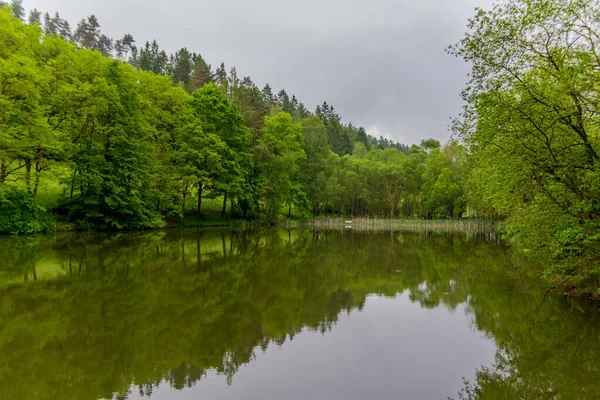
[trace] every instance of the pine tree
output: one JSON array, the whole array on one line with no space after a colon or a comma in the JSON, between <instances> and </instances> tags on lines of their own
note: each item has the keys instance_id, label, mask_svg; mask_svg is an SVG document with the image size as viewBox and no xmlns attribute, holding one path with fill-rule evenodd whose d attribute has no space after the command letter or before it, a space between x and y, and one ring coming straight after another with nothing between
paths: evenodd
<instances>
[{"instance_id":1,"label":"pine tree","mask_svg":"<svg viewBox=\"0 0 600 400\"><path fill-rule=\"evenodd\" d=\"M56 12L54 17L53 20L58 32L57 33L64 39L68 41L72 41L72 37L70 25L68 21L64 19L61 18L58 12Z\"/></svg>"},{"instance_id":2,"label":"pine tree","mask_svg":"<svg viewBox=\"0 0 600 400\"><path fill-rule=\"evenodd\" d=\"M41 15L42 15L41 11L40 11L35 8L31 10L29 14L28 21L29 24L32 25L36 23L41 25Z\"/></svg>"},{"instance_id":3,"label":"pine tree","mask_svg":"<svg viewBox=\"0 0 600 400\"><path fill-rule=\"evenodd\" d=\"M369 149L370 146L367 133L363 127L359 127L357 133L356 137L356 141L364 144L365 146L365 148Z\"/></svg>"},{"instance_id":4,"label":"pine tree","mask_svg":"<svg viewBox=\"0 0 600 400\"><path fill-rule=\"evenodd\" d=\"M134 47L135 40L131 34L125 34L122 39L116 40L114 48L115 52L118 59L123 60L127 59L132 52L132 48Z\"/></svg>"},{"instance_id":5,"label":"pine tree","mask_svg":"<svg viewBox=\"0 0 600 400\"><path fill-rule=\"evenodd\" d=\"M237 72L236 67L232 65L226 84L226 90L229 100L237 104L236 97L236 92L240 85L240 81Z\"/></svg>"},{"instance_id":6,"label":"pine tree","mask_svg":"<svg viewBox=\"0 0 600 400\"><path fill-rule=\"evenodd\" d=\"M106 57L110 57L112 56L113 44L113 40L105 35L103 34L98 38L97 49Z\"/></svg>"},{"instance_id":7,"label":"pine tree","mask_svg":"<svg viewBox=\"0 0 600 400\"><path fill-rule=\"evenodd\" d=\"M278 102L281 106L283 111L288 113L290 114L294 113L291 110L291 104L290 99L285 89L283 89L279 91L277 98L278 98Z\"/></svg>"},{"instance_id":8,"label":"pine tree","mask_svg":"<svg viewBox=\"0 0 600 400\"><path fill-rule=\"evenodd\" d=\"M155 39L152 43L146 42L143 48L140 50L137 67L143 70L152 72L156 74L160 74L165 75L170 71L171 67L169 60L169 58L164 50L160 50L159 45Z\"/></svg>"},{"instance_id":9,"label":"pine tree","mask_svg":"<svg viewBox=\"0 0 600 400\"><path fill-rule=\"evenodd\" d=\"M152 58L151 71L156 74L165 74L167 70L169 62L169 58L164 50L161 51L158 44L154 39L151 45Z\"/></svg>"},{"instance_id":10,"label":"pine tree","mask_svg":"<svg viewBox=\"0 0 600 400\"><path fill-rule=\"evenodd\" d=\"M136 68L140 68L139 56L139 52L137 46L133 45L131 47L131 54L128 59L128 63L135 67Z\"/></svg>"},{"instance_id":11,"label":"pine tree","mask_svg":"<svg viewBox=\"0 0 600 400\"><path fill-rule=\"evenodd\" d=\"M250 77L251 76L245 76L242 80L241 85L247 88L255 89L259 89L257 87Z\"/></svg>"},{"instance_id":12,"label":"pine tree","mask_svg":"<svg viewBox=\"0 0 600 400\"><path fill-rule=\"evenodd\" d=\"M189 92L190 90L192 72L193 72L194 63L192 58L192 54L186 48L182 48L176 52L172 58L172 62L173 71L172 78L175 85L181 84L184 89Z\"/></svg>"},{"instance_id":13,"label":"pine tree","mask_svg":"<svg viewBox=\"0 0 600 400\"><path fill-rule=\"evenodd\" d=\"M298 101L295 95L293 95L290 102L290 111L292 115L297 113L298 108Z\"/></svg>"},{"instance_id":14,"label":"pine tree","mask_svg":"<svg viewBox=\"0 0 600 400\"><path fill-rule=\"evenodd\" d=\"M12 0L11 3L11 9L13 17L14 17L22 21L24 21L25 17L25 11L22 4L22 0Z\"/></svg>"},{"instance_id":15,"label":"pine tree","mask_svg":"<svg viewBox=\"0 0 600 400\"><path fill-rule=\"evenodd\" d=\"M301 119L310 117L311 115L310 111L308 110L302 102L300 102L297 109L297 114Z\"/></svg>"},{"instance_id":16,"label":"pine tree","mask_svg":"<svg viewBox=\"0 0 600 400\"><path fill-rule=\"evenodd\" d=\"M47 11L44 15L44 33L48 35L55 35L59 33L58 25L57 27L55 19L51 18L49 13Z\"/></svg>"},{"instance_id":17,"label":"pine tree","mask_svg":"<svg viewBox=\"0 0 600 400\"><path fill-rule=\"evenodd\" d=\"M208 65L200 54L196 54L198 55L194 55L194 65L191 80L190 91L193 92L201 88L205 85L213 81L213 76L210 65Z\"/></svg>"},{"instance_id":18,"label":"pine tree","mask_svg":"<svg viewBox=\"0 0 600 400\"><path fill-rule=\"evenodd\" d=\"M216 83L220 85L224 85L227 80L227 73L225 68L225 64L222 62L215 72L215 79Z\"/></svg>"},{"instance_id":19,"label":"pine tree","mask_svg":"<svg viewBox=\"0 0 600 400\"><path fill-rule=\"evenodd\" d=\"M143 48L140 49L138 59L138 63L137 67L145 71L151 71L153 62L152 57L152 53L150 43L146 41Z\"/></svg>"},{"instance_id":20,"label":"pine tree","mask_svg":"<svg viewBox=\"0 0 600 400\"><path fill-rule=\"evenodd\" d=\"M64 39L68 41L72 41L72 35L70 25L68 21L66 20L62 20L62 23L60 27L60 34Z\"/></svg>"},{"instance_id":21,"label":"pine tree","mask_svg":"<svg viewBox=\"0 0 600 400\"><path fill-rule=\"evenodd\" d=\"M97 19L94 15L90 15L87 20L82 19L75 30L73 37L74 41L82 47L90 49L98 49L100 37L101 37L100 30L100 26Z\"/></svg>"},{"instance_id":22,"label":"pine tree","mask_svg":"<svg viewBox=\"0 0 600 400\"><path fill-rule=\"evenodd\" d=\"M270 107L274 106L276 102L276 99L269 84L267 83L263 89L262 91L264 100L268 105Z\"/></svg>"}]
</instances>

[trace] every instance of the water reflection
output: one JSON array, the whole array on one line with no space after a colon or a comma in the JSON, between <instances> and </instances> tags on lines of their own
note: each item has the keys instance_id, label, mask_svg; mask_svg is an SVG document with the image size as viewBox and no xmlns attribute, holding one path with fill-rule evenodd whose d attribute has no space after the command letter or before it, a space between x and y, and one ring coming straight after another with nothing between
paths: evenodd
<instances>
[{"instance_id":1,"label":"water reflection","mask_svg":"<svg viewBox=\"0 0 600 400\"><path fill-rule=\"evenodd\" d=\"M67 234L52 237L0 238L0 392L3 399L73 399L128 398L132 384L144 396L151 396L159 388L185 389L217 372L230 382L243 365L253 362L257 351L275 345L291 346L290 341L307 329L333 336L332 327L351 310L362 310L371 294L404 299L422 313L432 309L468 313L471 329L495 342L497 349L494 364L480 366L474 380L466 382L460 398L501 399L536 398L591 399L600 395L600 313L596 305L550 295L513 268L506 251L494 235L480 236L390 233L271 231L258 234L187 230L115 235ZM441 336L459 331L443 318L427 314ZM389 380L395 373L386 368L380 372ZM406 368L401 358L393 369ZM442 357L434 351L426 357Z\"/></svg>"}]
</instances>

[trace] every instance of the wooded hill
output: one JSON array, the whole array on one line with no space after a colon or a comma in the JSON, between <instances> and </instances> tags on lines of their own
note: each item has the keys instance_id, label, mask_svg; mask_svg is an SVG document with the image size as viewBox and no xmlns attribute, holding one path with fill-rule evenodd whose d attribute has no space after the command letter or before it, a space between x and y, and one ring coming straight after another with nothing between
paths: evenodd
<instances>
[{"instance_id":1,"label":"wooded hill","mask_svg":"<svg viewBox=\"0 0 600 400\"><path fill-rule=\"evenodd\" d=\"M102 34L95 16L82 20L71 34L68 22L46 13L40 25L41 12L31 11L28 24L22 23L23 13L16 3L2 11L2 81L3 106L0 184L4 195L4 213L21 216L3 220L2 230L12 232L32 232L43 228L38 215L45 208L84 229L137 229L161 226L164 219L179 219L193 203L197 219L203 216L202 199L222 199L222 213L237 218L264 218L274 221L293 207L302 215L345 214L368 216L454 216L464 211L460 181L465 149L453 142L443 149L432 139L410 149L384 139L376 140L360 128L344 124L334 108L325 102L313 112L283 90L274 96L268 83L262 91L248 77L239 78L234 67L228 74L222 64L214 73L201 56L182 49L168 57L155 41L137 49L130 34L115 42Z\"/></svg>"}]
</instances>

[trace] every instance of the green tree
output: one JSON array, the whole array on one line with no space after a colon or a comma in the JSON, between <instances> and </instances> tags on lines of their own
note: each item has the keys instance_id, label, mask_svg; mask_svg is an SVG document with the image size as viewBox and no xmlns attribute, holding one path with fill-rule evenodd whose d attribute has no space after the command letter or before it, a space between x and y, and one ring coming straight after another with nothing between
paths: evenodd
<instances>
[{"instance_id":1,"label":"green tree","mask_svg":"<svg viewBox=\"0 0 600 400\"><path fill-rule=\"evenodd\" d=\"M86 19L82 19L78 24L73 34L73 38L75 42L80 46L85 48L94 50L99 48L99 43L101 36L100 25L95 15L91 15Z\"/></svg>"},{"instance_id":2,"label":"green tree","mask_svg":"<svg viewBox=\"0 0 600 400\"><path fill-rule=\"evenodd\" d=\"M186 156L181 153L187 150L186 140L189 140L189 147L195 144L196 137L187 138L189 130L193 128L193 117L189 97L181 87L173 86L172 80L167 77L153 74L149 72L139 71L137 76L141 96L140 107L149 136L154 138L155 144L157 165L153 176L153 189L151 199L155 202L157 210L163 215L170 217L181 217L190 187L197 184L199 180L181 165ZM189 162L198 163L195 159Z\"/></svg>"},{"instance_id":3,"label":"green tree","mask_svg":"<svg viewBox=\"0 0 600 400\"><path fill-rule=\"evenodd\" d=\"M6 10L0 10L1 25L0 30L5 40L0 43L0 82L0 102L3 111L0 115L0 185L10 180L21 185L31 194L37 193L37 180L32 181L33 172L40 172L45 160L53 158L60 148L57 138L53 136L45 114L46 106L43 102L50 93L50 83L52 76L49 68L40 61L45 56L38 26L25 25L10 16Z\"/></svg>"},{"instance_id":4,"label":"green tree","mask_svg":"<svg viewBox=\"0 0 600 400\"><path fill-rule=\"evenodd\" d=\"M35 8L31 10L28 17L28 23L31 25L38 23L37 24L41 25L41 18L42 14L41 11L40 11Z\"/></svg>"},{"instance_id":5,"label":"green tree","mask_svg":"<svg viewBox=\"0 0 600 400\"><path fill-rule=\"evenodd\" d=\"M201 88L205 85L213 81L213 74L210 66L199 53L194 58L194 63L191 80L191 84L190 91L193 92Z\"/></svg>"},{"instance_id":6,"label":"green tree","mask_svg":"<svg viewBox=\"0 0 600 400\"><path fill-rule=\"evenodd\" d=\"M469 31L458 44L450 48L451 53L473 64L470 84L462 93L467 105L464 113L454 127L475 154L471 177L477 183L470 186L498 212L508 215L507 233L526 250L538 256L553 255L557 260L570 259L563 268L547 270L548 274L557 277L557 282L573 281L597 288L600 284L595 261L600 255L600 193L597 188L600 174L598 133L596 128L597 114L594 105L598 96L599 62L597 39L600 29L599 20L600 8L596 1L521 1L498 3L489 11L479 10L469 23Z\"/></svg>"},{"instance_id":7,"label":"green tree","mask_svg":"<svg viewBox=\"0 0 600 400\"><path fill-rule=\"evenodd\" d=\"M122 38L117 40L114 47L116 53L116 57L120 60L127 60L131 55L133 51L135 40L131 34L125 34Z\"/></svg>"},{"instance_id":8,"label":"green tree","mask_svg":"<svg viewBox=\"0 0 600 400\"><path fill-rule=\"evenodd\" d=\"M243 198L248 191L249 175L252 165L252 156L250 152L251 135L236 105L232 103L218 86L210 83L193 93L192 100L192 105L196 118L200 121L203 133L216 135L226 146L220 150L223 163L221 176L213 180L212 187L214 194L224 196L224 212L227 199L233 200Z\"/></svg>"},{"instance_id":9,"label":"green tree","mask_svg":"<svg viewBox=\"0 0 600 400\"><path fill-rule=\"evenodd\" d=\"M307 157L304 148L304 140L302 134L302 126L297 123L293 123L291 115L282 112L274 116L265 118L264 136L262 143L264 152L261 166L264 176L263 190L265 194L264 203L265 213L271 218L276 218L284 204L301 204L304 196L301 186L301 163Z\"/></svg>"},{"instance_id":10,"label":"green tree","mask_svg":"<svg viewBox=\"0 0 600 400\"><path fill-rule=\"evenodd\" d=\"M316 116L301 120L303 139L304 137L304 150L307 158L302 162L302 181L306 190L306 194L313 216L317 216L328 199L328 178L332 179L333 171L330 163L327 131L321 119Z\"/></svg>"},{"instance_id":11,"label":"green tree","mask_svg":"<svg viewBox=\"0 0 600 400\"><path fill-rule=\"evenodd\" d=\"M188 93L191 89L191 81L194 64L193 58L191 53L186 48L182 48L175 53L172 57L171 63L173 68L172 79L174 84L176 85L180 84Z\"/></svg>"},{"instance_id":12,"label":"green tree","mask_svg":"<svg viewBox=\"0 0 600 400\"><path fill-rule=\"evenodd\" d=\"M25 21L25 10L23 6L23 1L21 0L11 0L10 4L13 17L23 22Z\"/></svg>"},{"instance_id":13,"label":"green tree","mask_svg":"<svg viewBox=\"0 0 600 400\"><path fill-rule=\"evenodd\" d=\"M133 68L120 62L99 57L101 81L95 79L99 90L93 99L96 103L91 115L94 125L88 135L82 135L76 138L74 150L71 159L76 171L80 171L74 185L76 190L67 206L69 213L69 218L80 226L99 229L137 229L161 226L162 223L151 199L152 177L156 167L155 144L150 138L140 111L140 99L136 73Z\"/></svg>"}]
</instances>

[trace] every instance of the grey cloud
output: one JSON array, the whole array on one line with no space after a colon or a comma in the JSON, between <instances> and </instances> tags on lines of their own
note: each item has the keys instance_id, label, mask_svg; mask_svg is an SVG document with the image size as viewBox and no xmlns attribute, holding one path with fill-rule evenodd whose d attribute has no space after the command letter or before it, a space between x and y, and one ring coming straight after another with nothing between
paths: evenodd
<instances>
[{"instance_id":1,"label":"grey cloud","mask_svg":"<svg viewBox=\"0 0 600 400\"><path fill-rule=\"evenodd\" d=\"M492 0L370 0L305 0L301 2L286 2L267 0L219 2L213 1L105 0L101 2L84 2L77 0L25 0L25 7L59 12L74 25L86 15L96 14L106 35L116 38L130 32L139 43L154 39L170 53L184 46L192 51L199 52L215 67L222 61L228 66L236 65L239 75L250 75L259 87L268 82L276 89L284 88L295 95L311 109L324 101L334 105L344 121L364 126L372 133L410 144L430 136L445 142L449 136L447 128L450 117L460 112L461 102L459 94L465 82L469 66L443 52L446 47L460 39L475 6L488 7Z\"/></svg>"}]
</instances>

